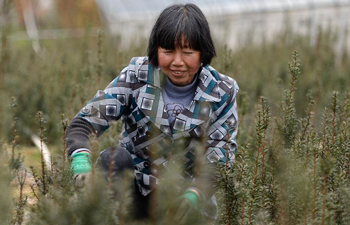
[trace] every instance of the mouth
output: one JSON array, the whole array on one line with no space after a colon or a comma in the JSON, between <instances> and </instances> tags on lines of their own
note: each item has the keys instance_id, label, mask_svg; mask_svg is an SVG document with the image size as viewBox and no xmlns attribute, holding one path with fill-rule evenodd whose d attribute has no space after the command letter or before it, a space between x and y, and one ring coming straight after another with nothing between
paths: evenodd
<instances>
[{"instance_id":1,"label":"mouth","mask_svg":"<svg viewBox=\"0 0 350 225\"><path fill-rule=\"evenodd\" d=\"M183 75L185 71L173 70L171 70L172 74L175 76L182 76Z\"/></svg>"}]
</instances>

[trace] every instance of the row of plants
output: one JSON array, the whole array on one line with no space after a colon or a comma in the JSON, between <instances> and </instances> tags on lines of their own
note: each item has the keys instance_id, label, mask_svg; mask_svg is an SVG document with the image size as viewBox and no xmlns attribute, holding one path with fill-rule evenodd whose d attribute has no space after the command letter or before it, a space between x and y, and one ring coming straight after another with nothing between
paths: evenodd
<instances>
[{"instance_id":1,"label":"row of plants","mask_svg":"<svg viewBox=\"0 0 350 225\"><path fill-rule=\"evenodd\" d=\"M298 54L294 51L292 63L288 65L291 76L289 88L284 91L277 115L273 116L269 102L265 97L260 97L260 104L255 116L255 129L242 121L239 138L241 148L237 155L237 160L232 168L222 168L221 194L225 203L222 209L222 223L227 224L349 224L349 206L350 142L350 92L339 93L335 91L327 98L328 104L322 112L315 112L316 106L315 98L309 93L305 98L307 105L304 117L297 116L295 104L295 97L298 83L303 80L303 76L299 77L301 73ZM317 113L321 114L321 123L316 123Z\"/></svg>"},{"instance_id":2,"label":"row of plants","mask_svg":"<svg viewBox=\"0 0 350 225\"><path fill-rule=\"evenodd\" d=\"M240 113L241 121L240 130L238 138L239 148L233 167L223 166L218 167L221 173L218 193L220 209L220 224L348 224L350 220L348 213L350 209L350 93L333 92L328 98L329 103L322 112L322 121L319 126L315 122L316 115L314 111L316 103L311 93L307 98L308 106L304 117L297 117L294 98L298 83L302 80L298 54L294 51L289 68L291 76L289 88L284 91L277 115L273 117L268 99L262 96L253 118L243 119L249 115ZM7 145L3 145L1 156L0 184L3 188L0 197L1 218L11 224L140 224L140 221L134 222L127 216L130 209L130 176L114 185L102 178L95 169L89 179L82 183L75 180L69 168L69 159L66 158L63 135L67 126L67 118L61 117L61 154L54 156L52 165L48 169L41 150L41 169L25 168L18 144L16 109L16 101L13 97L11 106L12 124L12 139ZM166 173L156 196L153 200L159 209L166 208L173 200L173 194L174 173ZM97 159L98 151L103 145L116 145L115 137L121 130L121 123L113 125L112 131L98 141L93 139L94 156L93 161ZM42 111L36 114L36 125L41 142L44 142L44 117ZM164 223L169 224L166 218L156 217L149 221L145 221L144 224ZM29 193L24 191L26 185L30 187ZM251 119L254 123L249 125ZM35 180L29 183L29 179Z\"/></svg>"},{"instance_id":3,"label":"row of plants","mask_svg":"<svg viewBox=\"0 0 350 225\"><path fill-rule=\"evenodd\" d=\"M3 119L0 124L1 136L5 141L9 137L11 120L6 110L11 98L16 97L18 104L19 131L22 135L21 141L29 142L28 134L34 132L35 117L36 111L43 111L47 123L46 127L50 144L56 144L59 139L59 123L61 114L65 114L68 119L72 119L78 111L99 89L103 89L128 63L132 57L146 55L147 42L140 43L128 48L121 46L118 41L101 32L92 37L87 29L86 37L82 39L50 40L42 41L43 51L38 54L33 51L29 42L12 42L8 40L0 49L2 55L1 68L1 86L0 97L4 107L1 107L0 114ZM214 58L212 66L221 72L235 78L241 88L238 104L246 97L251 104L240 106L240 110L254 113L254 107L259 101L260 96L265 96L269 101L272 113L277 112L280 100L280 95L275 93L282 93L284 89L288 88L288 69L287 65L291 52L297 50L300 54L303 61L303 79L298 86L298 90L295 94L296 112L298 116L304 116L308 104L305 98L310 92L317 102L315 111L321 111L327 104L326 96L331 96L333 89L343 93L350 84L348 73L350 65L346 50L339 61L333 50L334 35L326 33L319 37L318 45L310 48L307 37L296 37L292 35L279 36L274 43L266 43L260 46L251 45L234 51L218 44L218 57ZM321 115L317 115L316 122L321 121Z\"/></svg>"}]
</instances>

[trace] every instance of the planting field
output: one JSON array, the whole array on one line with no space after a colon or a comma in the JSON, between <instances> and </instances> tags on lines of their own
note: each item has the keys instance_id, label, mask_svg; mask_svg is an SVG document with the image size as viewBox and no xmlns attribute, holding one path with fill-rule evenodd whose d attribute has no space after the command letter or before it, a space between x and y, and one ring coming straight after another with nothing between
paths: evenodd
<instances>
[{"instance_id":1,"label":"planting field","mask_svg":"<svg viewBox=\"0 0 350 225\"><path fill-rule=\"evenodd\" d=\"M286 31L272 43L257 46L247 43L234 51L216 42L217 56L211 65L219 71L236 79L240 89L237 99L239 112L238 150L233 168L220 167L220 181L217 196L219 204L219 224L350 224L350 101L350 56L345 49L340 58L335 56L334 45L336 34L325 31L319 32L316 45L310 48L309 39ZM132 57L146 55L147 42L125 48L119 45L118 41L101 32L91 36L87 28L85 38L75 39L45 40L41 42L42 50L38 53L32 50L31 42L6 39L7 32L2 32L2 40L0 51L0 145L0 224L139 224L128 218L129 202L128 181L122 181L115 188L122 194L111 198L111 188L101 180L97 172L92 174L84 186L74 180L65 153L63 135L67 124L95 93L106 86L128 63ZM171 190L172 174L166 174L154 201L156 213L172 202L174 197L165 190ZM117 143L119 124L115 124L94 144L94 161L99 151ZM42 156L31 140L31 135L36 135L49 147L51 154L51 164L46 166ZM171 224L166 217L158 216L143 224ZM197 224L215 224L211 221L201 221Z\"/></svg>"}]
</instances>

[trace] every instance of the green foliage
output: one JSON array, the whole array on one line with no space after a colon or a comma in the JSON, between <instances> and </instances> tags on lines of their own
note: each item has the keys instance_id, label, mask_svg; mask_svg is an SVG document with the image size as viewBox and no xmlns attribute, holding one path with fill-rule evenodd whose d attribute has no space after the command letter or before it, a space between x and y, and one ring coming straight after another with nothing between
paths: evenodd
<instances>
[{"instance_id":1,"label":"green foliage","mask_svg":"<svg viewBox=\"0 0 350 225\"><path fill-rule=\"evenodd\" d=\"M7 155L6 155L4 150L4 146L1 146L0 153L0 206L0 221L5 224L10 224L12 213L13 205L11 195L11 188L10 184L11 180L11 174L6 161L9 160Z\"/></svg>"},{"instance_id":2,"label":"green foliage","mask_svg":"<svg viewBox=\"0 0 350 225\"><path fill-rule=\"evenodd\" d=\"M256 126L255 133L244 134L255 137L250 140L255 140L257 144L244 144L238 152L237 161L229 171L222 169L222 183L221 187L222 207L222 222L228 224L347 224L349 220L346 212L350 209L346 203L349 199L347 193L350 184L348 175L349 165L349 94L347 93L341 98L339 92L333 92L328 105L324 110L320 129L316 128L314 108L316 103L310 91L307 96L306 117L299 119L295 111L295 104L296 82L300 72L298 54L294 51L290 65L291 83L282 100L280 114L275 117L274 124L270 125L269 112L265 98L261 98L261 107L256 113ZM262 147L265 142L266 148Z\"/></svg>"},{"instance_id":3,"label":"green foliage","mask_svg":"<svg viewBox=\"0 0 350 225\"><path fill-rule=\"evenodd\" d=\"M241 89L237 98L240 125L237 140L239 147L235 162L231 168L224 166L219 168L220 178L218 194L220 207L219 224L350 224L350 196L350 93L346 92L350 84L350 59L345 53L340 64L335 63L331 34L325 33L319 37L315 47L309 46L306 37L300 37L289 33L280 36L274 43L266 43L261 46L246 46L234 51L225 46L218 46L218 57L211 63L217 70L236 79ZM165 210L176 198L176 166L162 174L164 178L152 200L157 217L147 221L135 221L127 216L132 208L130 204L130 175L119 180L117 185L112 185L111 173L106 180L94 167L91 176L84 181L84 185L79 185L69 168L69 161L66 157L64 135L68 122L99 89L103 89L134 56L145 55L146 47L145 43L123 50L116 40L111 40L101 32L93 39L87 36L82 39L42 41L43 52L37 54L32 50L29 42L10 42L6 39L9 29L3 29L0 64L0 102L10 102L11 108L1 107L0 140L4 143L0 151L0 220L6 224L151 224L173 223L165 218ZM41 166L37 171L24 168L22 157L19 151L19 144L29 144L29 136L33 133L39 133L41 140L62 151L53 153L51 169L47 168L41 155ZM98 141L92 140L92 161L96 161L100 150L117 144L116 136L120 133L121 123L117 122ZM25 184L30 185L31 194L25 193ZM202 144L198 143L198 152L204 152ZM197 167L197 171L205 171L205 167ZM291 51L293 57L288 65Z\"/></svg>"},{"instance_id":4,"label":"green foliage","mask_svg":"<svg viewBox=\"0 0 350 225\"><path fill-rule=\"evenodd\" d=\"M284 92L284 96L280 107L281 109L281 122L277 124L283 137L286 147L290 147L294 141L295 137L297 122L295 109L294 102L294 93L295 95L296 84L300 71L299 57L297 52L293 52L292 59L293 63L289 63L289 70L292 77L288 90Z\"/></svg>"}]
</instances>

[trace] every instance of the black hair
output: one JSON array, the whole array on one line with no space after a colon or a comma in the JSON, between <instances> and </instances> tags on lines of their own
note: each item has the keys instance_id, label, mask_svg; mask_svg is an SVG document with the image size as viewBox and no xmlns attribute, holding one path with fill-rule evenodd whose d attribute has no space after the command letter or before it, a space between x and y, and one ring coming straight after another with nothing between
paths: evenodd
<instances>
[{"instance_id":1,"label":"black hair","mask_svg":"<svg viewBox=\"0 0 350 225\"><path fill-rule=\"evenodd\" d=\"M170 6L163 10L159 16L151 32L148 47L148 57L150 62L153 66L158 67L158 47L174 50L175 46L184 47L188 47L201 52L201 61L204 66L210 63L213 57L216 56L216 51L211 37L209 25L204 15L197 5L190 4L179 4ZM185 40L185 43L181 43L184 36Z\"/></svg>"}]
</instances>

